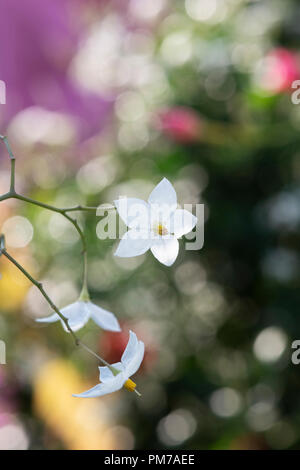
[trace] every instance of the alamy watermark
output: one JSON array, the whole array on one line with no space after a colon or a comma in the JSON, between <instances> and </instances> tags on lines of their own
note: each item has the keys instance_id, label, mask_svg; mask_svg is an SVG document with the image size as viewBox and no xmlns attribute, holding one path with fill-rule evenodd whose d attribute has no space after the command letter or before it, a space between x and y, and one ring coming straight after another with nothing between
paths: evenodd
<instances>
[{"instance_id":1,"label":"alamy watermark","mask_svg":"<svg viewBox=\"0 0 300 470\"><path fill-rule=\"evenodd\" d=\"M171 207L152 204L150 208L146 204L138 203L128 205L126 197L118 199L122 206L122 218L126 225L117 223L118 219L118 213L107 208L105 204L97 208L97 216L101 217L101 221L97 225L96 231L98 238L102 240L107 239L115 240L120 239L128 232L128 238L135 239L157 239L162 238L166 240L174 237L178 238L182 238L180 232L184 233L186 238L185 247L186 250L200 250L204 244L204 223L205 217L204 204L184 204L181 211L176 211ZM191 214L195 208L194 214L197 218L197 223L195 227L188 230L191 220ZM180 229L185 228L185 230Z\"/></svg>"},{"instance_id":2,"label":"alamy watermark","mask_svg":"<svg viewBox=\"0 0 300 470\"><path fill-rule=\"evenodd\" d=\"M295 350L292 354L291 358L291 362L295 365L299 365L300 363L300 340L294 340L291 346L291 348Z\"/></svg>"},{"instance_id":3,"label":"alamy watermark","mask_svg":"<svg viewBox=\"0 0 300 470\"><path fill-rule=\"evenodd\" d=\"M6 364L6 345L4 341L2 340L0 340L0 365L2 365Z\"/></svg>"},{"instance_id":4,"label":"alamy watermark","mask_svg":"<svg viewBox=\"0 0 300 470\"><path fill-rule=\"evenodd\" d=\"M0 104L6 104L6 85L4 81L2 80L0 80Z\"/></svg>"},{"instance_id":5,"label":"alamy watermark","mask_svg":"<svg viewBox=\"0 0 300 470\"><path fill-rule=\"evenodd\" d=\"M292 93L291 98L292 103L296 105L300 104L300 80L294 80L291 86L295 91Z\"/></svg>"}]
</instances>

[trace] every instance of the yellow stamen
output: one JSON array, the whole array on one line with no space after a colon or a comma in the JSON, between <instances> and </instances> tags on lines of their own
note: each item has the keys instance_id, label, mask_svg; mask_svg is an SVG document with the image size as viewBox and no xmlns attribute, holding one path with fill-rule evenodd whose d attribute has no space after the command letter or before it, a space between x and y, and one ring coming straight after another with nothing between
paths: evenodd
<instances>
[{"instance_id":1,"label":"yellow stamen","mask_svg":"<svg viewBox=\"0 0 300 470\"><path fill-rule=\"evenodd\" d=\"M136 384L130 379L129 379L125 382L124 386L126 389L132 392L134 392L136 387Z\"/></svg>"},{"instance_id":2,"label":"yellow stamen","mask_svg":"<svg viewBox=\"0 0 300 470\"><path fill-rule=\"evenodd\" d=\"M160 236L167 235L168 232L166 228L161 224L159 224L157 228L157 231Z\"/></svg>"}]
</instances>

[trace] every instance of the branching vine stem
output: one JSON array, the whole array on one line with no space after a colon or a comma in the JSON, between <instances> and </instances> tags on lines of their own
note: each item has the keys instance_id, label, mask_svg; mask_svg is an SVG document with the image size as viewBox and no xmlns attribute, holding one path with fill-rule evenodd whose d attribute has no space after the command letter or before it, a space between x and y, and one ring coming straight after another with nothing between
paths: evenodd
<instances>
[{"instance_id":1,"label":"branching vine stem","mask_svg":"<svg viewBox=\"0 0 300 470\"><path fill-rule=\"evenodd\" d=\"M59 213L67 219L74 226L78 233L81 240L82 246L82 253L84 258L83 265L83 273L84 287L86 290L87 268L87 248L86 239L84 234L76 218L71 217L68 213L72 211L89 210L96 210L93 208L82 206L78 206L70 208L58 208L52 205L41 202L22 195L18 194L15 189L15 158L7 138L8 137L0 135L0 139L4 142L10 158L11 166L11 178L10 191L4 195L0 197L0 202L9 199L17 199L43 208L50 211L54 212Z\"/></svg>"},{"instance_id":2,"label":"branching vine stem","mask_svg":"<svg viewBox=\"0 0 300 470\"><path fill-rule=\"evenodd\" d=\"M81 295L82 300L89 300L87 284L87 245L85 235L76 218L71 217L68 213L79 211L96 211L98 207L94 207L78 205L73 207L61 208L35 200L17 193L15 187L15 158L7 138L6 136L0 135L0 139L5 145L10 158L11 167L10 182L10 191L0 196L0 202L10 199L17 199L40 207L50 211L58 213L65 217L76 229L80 237L82 245L83 263L83 285ZM15 260L6 250L4 235L0 235L0 255L3 254L9 261L15 265L32 284L37 287L50 306L57 314L63 322L74 340L76 346L80 346L96 358L103 364L111 369L115 372L114 368L103 359L80 340L70 326L67 318L62 314L58 308L50 298L44 289L42 283L33 278L28 271Z\"/></svg>"}]
</instances>

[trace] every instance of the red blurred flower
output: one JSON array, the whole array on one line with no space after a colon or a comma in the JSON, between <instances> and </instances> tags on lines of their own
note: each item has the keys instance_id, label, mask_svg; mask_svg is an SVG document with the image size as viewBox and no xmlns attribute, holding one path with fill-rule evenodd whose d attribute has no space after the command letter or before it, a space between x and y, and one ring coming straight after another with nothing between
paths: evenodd
<instances>
[{"instance_id":1,"label":"red blurred flower","mask_svg":"<svg viewBox=\"0 0 300 470\"><path fill-rule=\"evenodd\" d=\"M192 109L185 107L175 107L160 111L158 115L158 127L167 135L176 141L185 143L192 142L198 140L201 135L202 127L202 120L197 113L195 113Z\"/></svg>"},{"instance_id":2,"label":"red blurred flower","mask_svg":"<svg viewBox=\"0 0 300 470\"><path fill-rule=\"evenodd\" d=\"M145 344L145 353L143 362L142 362L140 370L150 369L156 360L157 356L157 348L151 336L142 325L132 325L121 323L122 332L117 333L106 331L101 335L99 346L99 352L106 361L110 363L114 363L119 362L128 342L129 334L129 330L134 331L140 340L142 340Z\"/></svg>"},{"instance_id":3,"label":"red blurred flower","mask_svg":"<svg viewBox=\"0 0 300 470\"><path fill-rule=\"evenodd\" d=\"M292 84L296 79L300 78L300 66L298 58L296 54L284 48L276 48L269 52L259 67L258 76L258 81L259 87L269 93L276 94L291 90Z\"/></svg>"}]
</instances>

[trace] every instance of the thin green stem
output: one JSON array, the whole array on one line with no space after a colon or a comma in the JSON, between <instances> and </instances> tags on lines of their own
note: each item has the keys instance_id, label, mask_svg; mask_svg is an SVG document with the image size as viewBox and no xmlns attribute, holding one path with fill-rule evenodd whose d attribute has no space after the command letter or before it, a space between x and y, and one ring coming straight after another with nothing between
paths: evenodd
<instances>
[{"instance_id":1,"label":"thin green stem","mask_svg":"<svg viewBox=\"0 0 300 470\"><path fill-rule=\"evenodd\" d=\"M10 255L2 245L1 254L2 254L21 271L26 278L35 286L37 287L43 296L51 307L57 314L64 323L68 331L69 331L73 338L76 346L80 346L87 351L92 355L98 359L101 363L110 368L112 366L108 363L80 340L70 326L67 318L62 314L58 308L50 298L44 289L42 283L36 280L23 266L19 264L17 260ZM3 242L4 245L4 238L2 238Z\"/></svg>"},{"instance_id":2,"label":"thin green stem","mask_svg":"<svg viewBox=\"0 0 300 470\"><path fill-rule=\"evenodd\" d=\"M10 192L14 193L15 191L15 158L11 159L11 173L10 188Z\"/></svg>"},{"instance_id":3,"label":"thin green stem","mask_svg":"<svg viewBox=\"0 0 300 470\"><path fill-rule=\"evenodd\" d=\"M65 215L69 212L82 211L94 211L98 209L95 207L91 207L81 206L81 205L70 208L59 208L55 206L41 202L19 194L15 193L16 194L11 194L11 197L39 206L45 209L49 210Z\"/></svg>"},{"instance_id":4,"label":"thin green stem","mask_svg":"<svg viewBox=\"0 0 300 470\"><path fill-rule=\"evenodd\" d=\"M78 205L70 208L64 208L63 211L66 212L84 211L90 211L94 212L97 211L98 208L97 207L87 206Z\"/></svg>"},{"instance_id":5,"label":"thin green stem","mask_svg":"<svg viewBox=\"0 0 300 470\"><path fill-rule=\"evenodd\" d=\"M78 339L73 331L69 325L68 320L59 310L49 297L45 291L41 282L39 282L32 277L25 268L18 263L6 250L7 249L2 249L2 254L19 269L28 280L39 289L41 293L47 301L51 307L59 316L66 326L66 327L73 337L76 345L78 345Z\"/></svg>"},{"instance_id":6,"label":"thin green stem","mask_svg":"<svg viewBox=\"0 0 300 470\"><path fill-rule=\"evenodd\" d=\"M0 140L2 140L3 141L5 145L11 160L14 160L15 158L14 156L11 148L10 145L6 136L0 135Z\"/></svg>"},{"instance_id":7,"label":"thin green stem","mask_svg":"<svg viewBox=\"0 0 300 470\"><path fill-rule=\"evenodd\" d=\"M83 283L81 293L79 299L79 300L87 302L91 300L90 299L88 288L88 281L87 276L88 272L87 265L87 252L86 252L82 255L84 256L84 260L83 279Z\"/></svg>"},{"instance_id":8,"label":"thin green stem","mask_svg":"<svg viewBox=\"0 0 300 470\"><path fill-rule=\"evenodd\" d=\"M79 340L79 345L92 355L95 357L100 361L106 366L113 371L114 370L116 370L113 367L102 358L92 350L89 347Z\"/></svg>"},{"instance_id":9,"label":"thin green stem","mask_svg":"<svg viewBox=\"0 0 300 470\"><path fill-rule=\"evenodd\" d=\"M20 195L21 194L12 194L11 197L15 199L21 200L28 203L33 204L35 205L43 208L49 210L59 213L61 213L63 216L63 209L57 208L54 206L48 204L42 203L44 202L37 201L28 197Z\"/></svg>"},{"instance_id":10,"label":"thin green stem","mask_svg":"<svg viewBox=\"0 0 300 470\"><path fill-rule=\"evenodd\" d=\"M3 201L7 200L11 198L12 198L12 196L11 192L7 192L9 193L5 193L4 195L0 196L0 202Z\"/></svg>"},{"instance_id":11,"label":"thin green stem","mask_svg":"<svg viewBox=\"0 0 300 470\"><path fill-rule=\"evenodd\" d=\"M83 267L83 287L84 285L87 291L87 248L86 239L84 233L81 228L77 220L66 213L66 209L62 209L27 197L14 193L7 197L8 200L9 196L11 198L17 199L45 209L51 211L58 213L65 217L74 226L78 233L80 237L83 249L82 252L84 258Z\"/></svg>"},{"instance_id":12,"label":"thin green stem","mask_svg":"<svg viewBox=\"0 0 300 470\"><path fill-rule=\"evenodd\" d=\"M0 141L1 139L4 143L8 152L10 158L11 166L11 170L10 189L10 193L14 193L15 191L15 158L7 138L6 136L0 135Z\"/></svg>"}]
</instances>

